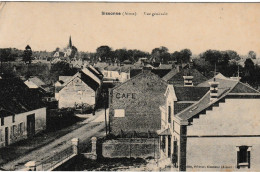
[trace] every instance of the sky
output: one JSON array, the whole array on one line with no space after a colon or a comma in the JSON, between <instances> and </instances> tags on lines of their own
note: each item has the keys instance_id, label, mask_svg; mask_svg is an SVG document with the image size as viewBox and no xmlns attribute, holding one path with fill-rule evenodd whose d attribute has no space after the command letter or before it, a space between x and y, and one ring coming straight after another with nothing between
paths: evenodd
<instances>
[{"instance_id":1,"label":"sky","mask_svg":"<svg viewBox=\"0 0 260 172\"><path fill-rule=\"evenodd\" d=\"M96 48L102 45L107 45L114 49L124 48L129 49L137 49L149 52L154 48L164 46L168 48L170 53L186 48L190 49L194 54L198 54L208 49L225 50L234 50L241 54L246 54L251 50L255 51L259 57L260 53L260 3L118 3L56 2L1 2L0 7L0 48L4 48L11 47L20 49L24 49L27 44L31 46L33 50L41 50L54 51L57 47L64 48L68 43L71 34L73 44L80 51L84 51L95 52ZM116 15L102 15L102 12L136 12L136 16ZM156 16L146 15L143 13L167 13L167 15Z\"/></svg>"}]
</instances>

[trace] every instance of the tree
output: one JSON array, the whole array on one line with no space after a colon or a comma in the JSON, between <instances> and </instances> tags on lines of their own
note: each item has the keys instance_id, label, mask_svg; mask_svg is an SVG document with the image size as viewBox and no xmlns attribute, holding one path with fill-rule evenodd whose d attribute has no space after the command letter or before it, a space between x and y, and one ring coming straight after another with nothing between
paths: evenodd
<instances>
[{"instance_id":1,"label":"tree","mask_svg":"<svg viewBox=\"0 0 260 172\"><path fill-rule=\"evenodd\" d=\"M187 49L184 49L180 51L180 56L179 56L182 60L185 64L186 63L190 62L191 56L192 54L191 50Z\"/></svg>"},{"instance_id":2,"label":"tree","mask_svg":"<svg viewBox=\"0 0 260 172\"><path fill-rule=\"evenodd\" d=\"M227 53L228 57L229 55L230 60L236 60L237 61L241 59L239 55L238 55L236 51L231 50L228 50L224 52Z\"/></svg>"},{"instance_id":3,"label":"tree","mask_svg":"<svg viewBox=\"0 0 260 172\"><path fill-rule=\"evenodd\" d=\"M104 45L106 46L101 46L96 49L96 53L100 60L102 61L106 61L109 57L112 49L108 46Z\"/></svg>"},{"instance_id":4,"label":"tree","mask_svg":"<svg viewBox=\"0 0 260 172\"><path fill-rule=\"evenodd\" d=\"M30 46L28 44L25 48L23 55L23 61L27 64L31 64L32 58L32 51Z\"/></svg>"},{"instance_id":5,"label":"tree","mask_svg":"<svg viewBox=\"0 0 260 172\"><path fill-rule=\"evenodd\" d=\"M168 60L169 62L171 56L169 52L168 54L168 48L167 48L163 46L162 46L158 48L154 48L152 51L151 56L151 60L152 62L161 63L168 63Z\"/></svg>"},{"instance_id":6,"label":"tree","mask_svg":"<svg viewBox=\"0 0 260 172\"><path fill-rule=\"evenodd\" d=\"M248 54L248 58L255 59L256 59L256 53L253 51L249 51Z\"/></svg>"}]
</instances>

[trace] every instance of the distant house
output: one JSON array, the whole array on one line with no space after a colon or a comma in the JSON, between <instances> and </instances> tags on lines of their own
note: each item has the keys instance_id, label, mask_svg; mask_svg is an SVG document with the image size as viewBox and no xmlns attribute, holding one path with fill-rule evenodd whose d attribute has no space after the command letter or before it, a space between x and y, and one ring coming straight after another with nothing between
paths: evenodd
<instances>
[{"instance_id":1,"label":"distant house","mask_svg":"<svg viewBox=\"0 0 260 172\"><path fill-rule=\"evenodd\" d=\"M55 97L58 101L58 107L61 108L69 108L67 107L76 108L82 106L89 106L94 108L96 104L100 91L102 82L99 78L86 68L84 68L73 76L67 76L69 77L61 76L59 81L55 83Z\"/></svg>"},{"instance_id":2,"label":"distant house","mask_svg":"<svg viewBox=\"0 0 260 172\"><path fill-rule=\"evenodd\" d=\"M160 107L162 124L161 129L157 132L160 136L161 159L167 160L169 166L175 167L177 171L202 171L206 169L216 171L224 170L233 171L241 170L244 171L252 170L254 171L260 169L260 157L258 156L260 152L260 92L245 84L236 79L227 78L220 74L215 77L200 84L196 87L192 86L186 87L176 87L173 85L169 85L165 93L165 105Z\"/></svg>"},{"instance_id":3,"label":"distant house","mask_svg":"<svg viewBox=\"0 0 260 172\"><path fill-rule=\"evenodd\" d=\"M159 106L165 103L163 96L167 86L167 83L164 81L157 75L148 70L144 70L138 75L115 87L110 90L109 105L109 113L110 129L111 133L115 135L131 133L136 133L141 134L150 132L151 133L156 133L157 130L160 129L161 124L160 117L160 111Z\"/></svg>"},{"instance_id":4,"label":"distant house","mask_svg":"<svg viewBox=\"0 0 260 172\"><path fill-rule=\"evenodd\" d=\"M0 131L0 147L4 147L16 142L24 139L29 138L42 131L46 129L46 109L43 105L40 99L19 79L0 79L0 116L1 120Z\"/></svg>"},{"instance_id":5,"label":"distant house","mask_svg":"<svg viewBox=\"0 0 260 172\"><path fill-rule=\"evenodd\" d=\"M126 80L130 79L130 70L136 66L132 65L126 65L120 66L114 65L116 66L111 65L106 67L103 70L104 79L109 80L116 80L121 82L125 82Z\"/></svg>"},{"instance_id":6,"label":"distant house","mask_svg":"<svg viewBox=\"0 0 260 172\"><path fill-rule=\"evenodd\" d=\"M166 75L172 70L170 69L150 69L151 72L157 75L161 78L162 78ZM130 78L134 77L139 74L142 73L143 70L147 70L145 69L131 69L130 74Z\"/></svg>"}]
</instances>

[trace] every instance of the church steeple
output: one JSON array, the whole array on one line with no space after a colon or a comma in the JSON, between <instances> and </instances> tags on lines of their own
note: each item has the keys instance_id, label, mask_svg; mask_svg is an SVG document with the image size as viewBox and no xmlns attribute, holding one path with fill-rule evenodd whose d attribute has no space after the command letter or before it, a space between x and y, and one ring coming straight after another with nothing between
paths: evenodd
<instances>
[{"instance_id":1,"label":"church steeple","mask_svg":"<svg viewBox=\"0 0 260 172\"><path fill-rule=\"evenodd\" d=\"M72 48L72 42L71 37L70 35L69 42L69 47Z\"/></svg>"}]
</instances>

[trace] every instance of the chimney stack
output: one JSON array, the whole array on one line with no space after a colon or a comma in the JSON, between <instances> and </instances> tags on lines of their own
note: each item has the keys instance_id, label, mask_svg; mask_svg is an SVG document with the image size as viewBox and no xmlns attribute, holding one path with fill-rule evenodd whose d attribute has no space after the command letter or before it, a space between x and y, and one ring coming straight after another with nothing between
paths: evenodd
<instances>
[{"instance_id":1,"label":"chimney stack","mask_svg":"<svg viewBox=\"0 0 260 172\"><path fill-rule=\"evenodd\" d=\"M215 77L214 80L211 82L209 82L210 86L210 101L213 101L217 99L218 97L218 88L219 82L216 82Z\"/></svg>"}]
</instances>

